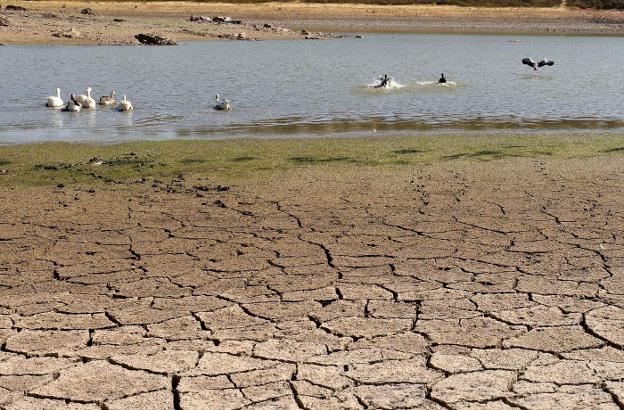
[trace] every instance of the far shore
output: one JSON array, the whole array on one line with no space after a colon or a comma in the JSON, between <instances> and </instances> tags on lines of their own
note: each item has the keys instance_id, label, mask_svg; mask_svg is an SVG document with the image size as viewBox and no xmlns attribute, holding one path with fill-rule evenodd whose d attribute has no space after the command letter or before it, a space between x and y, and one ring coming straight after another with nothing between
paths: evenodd
<instances>
[{"instance_id":1,"label":"far shore","mask_svg":"<svg viewBox=\"0 0 624 410\"><path fill-rule=\"evenodd\" d=\"M485 8L421 5L395 6L342 4L265 3L243 4L192 2L96 2L74 1L19 1L4 3L0 15L9 24L0 26L0 44L114 44L125 45L138 44L134 37L138 33L148 32L168 37L176 41L298 39L331 37L328 32L343 33L399 32L412 33L544 34L583 35L624 35L624 12L587 10L563 8ZM191 16L225 16L240 20L242 24L219 24L188 21ZM24 7L27 11L6 11L7 4ZM84 14L80 11L89 8L91 13Z\"/></svg>"}]
</instances>

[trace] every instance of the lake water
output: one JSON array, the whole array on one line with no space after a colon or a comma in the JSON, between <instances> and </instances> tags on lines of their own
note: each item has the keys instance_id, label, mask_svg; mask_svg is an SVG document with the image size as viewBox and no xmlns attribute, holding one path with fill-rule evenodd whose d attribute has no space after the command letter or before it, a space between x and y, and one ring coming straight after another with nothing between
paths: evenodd
<instances>
[{"instance_id":1,"label":"lake water","mask_svg":"<svg viewBox=\"0 0 624 410\"><path fill-rule=\"evenodd\" d=\"M511 130L515 131L624 130L624 39L609 37L468 35L366 35L364 39L347 38L323 41L206 42L182 44L176 47L60 46L0 46L0 143L47 141L113 141L137 139L232 138L240 137L386 135L413 134L424 132ZM44 107L47 96L60 86L65 102L71 92L83 95L87 86L92 86L95 99L116 89L119 97L126 93L136 109L128 114L98 107L96 111L72 114ZM404 87L381 91L366 86L386 72ZM520 62L523 57L555 59L556 65L534 72ZM233 111L225 113L212 110L216 92L232 101ZM442 72L457 85L441 86L431 84Z\"/></svg>"}]
</instances>

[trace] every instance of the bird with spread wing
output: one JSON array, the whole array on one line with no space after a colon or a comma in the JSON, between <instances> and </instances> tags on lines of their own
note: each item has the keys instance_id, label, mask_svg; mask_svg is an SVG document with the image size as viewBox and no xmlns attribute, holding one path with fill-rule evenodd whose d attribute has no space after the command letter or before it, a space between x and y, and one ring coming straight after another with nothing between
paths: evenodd
<instances>
[{"instance_id":1,"label":"bird with spread wing","mask_svg":"<svg viewBox=\"0 0 624 410\"><path fill-rule=\"evenodd\" d=\"M554 61L545 58L538 62L536 62L530 58L523 58L522 63L533 68L533 70L537 70L545 66L552 66L555 64Z\"/></svg>"}]
</instances>

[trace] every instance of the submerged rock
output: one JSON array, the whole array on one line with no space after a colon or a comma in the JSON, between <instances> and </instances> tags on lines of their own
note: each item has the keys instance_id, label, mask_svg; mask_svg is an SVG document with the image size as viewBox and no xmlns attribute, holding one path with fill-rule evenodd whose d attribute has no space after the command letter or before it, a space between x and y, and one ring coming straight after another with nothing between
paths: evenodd
<instances>
[{"instance_id":1,"label":"submerged rock","mask_svg":"<svg viewBox=\"0 0 624 410\"><path fill-rule=\"evenodd\" d=\"M152 34L138 34L134 36L141 44L150 45L177 45L177 43L171 39Z\"/></svg>"},{"instance_id":2,"label":"submerged rock","mask_svg":"<svg viewBox=\"0 0 624 410\"><path fill-rule=\"evenodd\" d=\"M85 8L81 10L80 13L84 15L94 15L94 13L92 9L90 8Z\"/></svg>"}]
</instances>

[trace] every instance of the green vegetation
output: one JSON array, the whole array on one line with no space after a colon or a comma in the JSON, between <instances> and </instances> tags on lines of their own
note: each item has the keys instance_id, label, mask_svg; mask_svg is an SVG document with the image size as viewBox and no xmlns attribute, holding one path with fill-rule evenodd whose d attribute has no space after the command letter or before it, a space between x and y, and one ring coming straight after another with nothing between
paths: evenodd
<instances>
[{"instance_id":1,"label":"green vegetation","mask_svg":"<svg viewBox=\"0 0 624 410\"><path fill-rule=\"evenodd\" d=\"M584 136L580 134L564 136L442 136L399 138L302 139L256 140L134 142L110 145L57 143L10 146L0 146L0 186L71 184L99 184L114 182L148 183L154 180L169 180L183 178L187 181L209 181L226 184L244 179L267 178L304 168L322 168L338 173L360 167L398 167L421 166L458 161L489 161L523 157L547 157L555 159L596 156L624 156L624 137L611 135L603 136Z\"/></svg>"},{"instance_id":2,"label":"green vegetation","mask_svg":"<svg viewBox=\"0 0 624 410\"><path fill-rule=\"evenodd\" d=\"M568 0L568 5L570 6L582 8L607 9L624 9L624 0ZM607 20L605 23L609 23Z\"/></svg>"},{"instance_id":3,"label":"green vegetation","mask_svg":"<svg viewBox=\"0 0 624 410\"><path fill-rule=\"evenodd\" d=\"M389 5L452 5L470 7L555 7L560 6L561 1L555 0L362 0L352 1L330 0L304 0L304 2L323 3L347 3L366 4Z\"/></svg>"}]
</instances>

